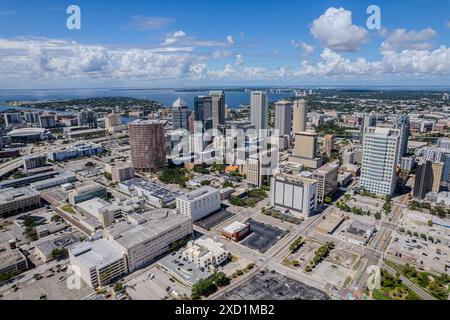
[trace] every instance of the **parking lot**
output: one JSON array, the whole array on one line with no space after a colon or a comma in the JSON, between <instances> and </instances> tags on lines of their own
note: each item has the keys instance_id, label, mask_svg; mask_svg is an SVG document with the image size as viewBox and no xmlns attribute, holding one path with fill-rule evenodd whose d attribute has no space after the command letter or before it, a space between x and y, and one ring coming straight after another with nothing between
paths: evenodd
<instances>
[{"instance_id":1,"label":"parking lot","mask_svg":"<svg viewBox=\"0 0 450 320\"><path fill-rule=\"evenodd\" d=\"M428 240L424 240L420 236L416 237L414 235L410 236L406 234L401 234L397 233L394 238L388 250L388 254L415 264L419 267L423 265L428 267L435 271L442 273L447 272L450 276L450 249L448 246L434 243Z\"/></svg>"},{"instance_id":2,"label":"parking lot","mask_svg":"<svg viewBox=\"0 0 450 320\"><path fill-rule=\"evenodd\" d=\"M234 214L229 212L225 209L223 209L210 215L194 223L196 225L206 230L210 230L230 219L234 216L236 216Z\"/></svg>"},{"instance_id":3,"label":"parking lot","mask_svg":"<svg viewBox=\"0 0 450 320\"><path fill-rule=\"evenodd\" d=\"M159 267L154 266L146 272L128 282L125 287L128 294L132 300L154 300L173 299L182 298L184 295L189 296L191 292L191 288L173 279L171 275L165 272ZM149 276L150 274L154 277Z\"/></svg>"},{"instance_id":4,"label":"parking lot","mask_svg":"<svg viewBox=\"0 0 450 320\"><path fill-rule=\"evenodd\" d=\"M301 282L289 278L275 272L264 271L263 273L257 273L238 287L226 293L217 299L222 300L329 300L330 298L326 293L318 289L309 286Z\"/></svg>"},{"instance_id":5,"label":"parking lot","mask_svg":"<svg viewBox=\"0 0 450 320\"><path fill-rule=\"evenodd\" d=\"M38 273L42 276L39 280L32 278L17 285L18 289L13 288L15 283L11 283L8 290L3 291L3 295L0 299L9 300L36 300L40 299L55 300L81 300L94 292L95 291L83 281L80 281L80 288L76 289L70 289L67 284L67 279L68 274L65 272L49 272L51 271L39 272L38 270L30 271L32 275Z\"/></svg>"},{"instance_id":6,"label":"parking lot","mask_svg":"<svg viewBox=\"0 0 450 320\"><path fill-rule=\"evenodd\" d=\"M161 259L158 263L162 267L167 270L167 272L173 275L182 281L189 285L195 284L198 280L208 278L212 273L207 271L203 269L199 269L195 263L192 263L182 259L178 252L174 252Z\"/></svg>"},{"instance_id":7,"label":"parking lot","mask_svg":"<svg viewBox=\"0 0 450 320\"><path fill-rule=\"evenodd\" d=\"M288 233L287 231L271 226L258 222L252 219L247 221L250 225L251 233L244 240L240 242L241 244L259 252L264 253L275 244Z\"/></svg>"}]
</instances>

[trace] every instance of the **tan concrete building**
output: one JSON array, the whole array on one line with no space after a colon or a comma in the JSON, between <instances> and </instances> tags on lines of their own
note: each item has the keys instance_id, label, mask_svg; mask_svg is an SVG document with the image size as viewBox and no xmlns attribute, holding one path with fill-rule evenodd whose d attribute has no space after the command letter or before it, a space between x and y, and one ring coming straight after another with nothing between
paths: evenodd
<instances>
[{"instance_id":1,"label":"tan concrete building","mask_svg":"<svg viewBox=\"0 0 450 320\"><path fill-rule=\"evenodd\" d=\"M259 187L264 184L268 184L272 175L274 171L278 166L278 160L279 153L274 149L270 149L250 156L246 163L246 176L248 184Z\"/></svg>"},{"instance_id":2,"label":"tan concrete building","mask_svg":"<svg viewBox=\"0 0 450 320\"><path fill-rule=\"evenodd\" d=\"M333 194L337 190L338 186L338 177L339 163L328 163L313 172L313 179L318 180L317 197L318 202L323 203L325 198L326 197Z\"/></svg>"},{"instance_id":3,"label":"tan concrete building","mask_svg":"<svg viewBox=\"0 0 450 320\"><path fill-rule=\"evenodd\" d=\"M300 100L295 100L293 103L293 133L302 132L306 131L307 127L307 104L306 100L302 99L298 99Z\"/></svg>"},{"instance_id":4,"label":"tan concrete building","mask_svg":"<svg viewBox=\"0 0 450 320\"><path fill-rule=\"evenodd\" d=\"M293 155L289 159L290 162L300 163L307 168L317 169L321 166L323 162L322 158L316 157L317 151L317 134L312 132L295 132L295 143Z\"/></svg>"},{"instance_id":5,"label":"tan concrete building","mask_svg":"<svg viewBox=\"0 0 450 320\"><path fill-rule=\"evenodd\" d=\"M120 114L116 114L112 113L113 114L108 114L105 119L105 127L108 132L113 132L115 127L117 127L121 125L121 118Z\"/></svg>"},{"instance_id":6,"label":"tan concrete building","mask_svg":"<svg viewBox=\"0 0 450 320\"><path fill-rule=\"evenodd\" d=\"M164 127L166 122L158 120L137 120L129 124L132 163L135 170L147 172L156 171L166 166L165 138Z\"/></svg>"},{"instance_id":7,"label":"tan concrete building","mask_svg":"<svg viewBox=\"0 0 450 320\"><path fill-rule=\"evenodd\" d=\"M445 163L439 162L433 162L432 165L432 172L433 176L432 183L432 187L431 191L434 193L439 193L440 189L441 182L443 174L444 164Z\"/></svg>"},{"instance_id":8,"label":"tan concrete building","mask_svg":"<svg viewBox=\"0 0 450 320\"><path fill-rule=\"evenodd\" d=\"M317 153L317 133L308 132L302 131L304 132L295 132L295 141L294 156L302 158L306 158L311 159L315 158Z\"/></svg>"}]
</instances>

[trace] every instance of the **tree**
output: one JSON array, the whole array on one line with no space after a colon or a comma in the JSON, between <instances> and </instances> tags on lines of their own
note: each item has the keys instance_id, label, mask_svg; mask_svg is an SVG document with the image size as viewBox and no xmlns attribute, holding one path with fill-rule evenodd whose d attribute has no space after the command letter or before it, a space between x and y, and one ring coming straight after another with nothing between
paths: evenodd
<instances>
[{"instance_id":1,"label":"tree","mask_svg":"<svg viewBox=\"0 0 450 320\"><path fill-rule=\"evenodd\" d=\"M327 204L330 204L332 202L332 198L328 196L324 198L324 202Z\"/></svg>"},{"instance_id":2,"label":"tree","mask_svg":"<svg viewBox=\"0 0 450 320\"><path fill-rule=\"evenodd\" d=\"M226 276L226 274L222 272L218 272L213 274L212 279L214 282L218 287L222 287L226 286L230 283L230 279Z\"/></svg>"},{"instance_id":3,"label":"tree","mask_svg":"<svg viewBox=\"0 0 450 320\"><path fill-rule=\"evenodd\" d=\"M112 174L108 172L105 172L104 175L104 177L108 180L112 181Z\"/></svg>"},{"instance_id":4,"label":"tree","mask_svg":"<svg viewBox=\"0 0 450 320\"><path fill-rule=\"evenodd\" d=\"M57 215L53 215L51 218L51 222L59 222L63 221L63 217L62 219L61 217Z\"/></svg>"},{"instance_id":5,"label":"tree","mask_svg":"<svg viewBox=\"0 0 450 320\"><path fill-rule=\"evenodd\" d=\"M115 284L114 288L114 292L118 293L122 291L124 288L122 283L120 282L119 282Z\"/></svg>"},{"instance_id":6,"label":"tree","mask_svg":"<svg viewBox=\"0 0 450 320\"><path fill-rule=\"evenodd\" d=\"M56 248L52 250L51 254L53 259L57 260L61 260L67 258L68 256L68 250L64 248L60 249L61 248Z\"/></svg>"}]
</instances>

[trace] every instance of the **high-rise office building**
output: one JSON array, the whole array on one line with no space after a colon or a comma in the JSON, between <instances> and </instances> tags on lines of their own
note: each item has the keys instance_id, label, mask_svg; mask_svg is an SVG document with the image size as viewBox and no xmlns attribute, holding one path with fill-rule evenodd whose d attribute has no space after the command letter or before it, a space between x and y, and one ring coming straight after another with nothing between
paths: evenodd
<instances>
[{"instance_id":1,"label":"high-rise office building","mask_svg":"<svg viewBox=\"0 0 450 320\"><path fill-rule=\"evenodd\" d=\"M317 134L312 132L295 132L295 141L294 156L298 157L303 158L311 159L316 158L317 152Z\"/></svg>"},{"instance_id":2,"label":"high-rise office building","mask_svg":"<svg viewBox=\"0 0 450 320\"><path fill-rule=\"evenodd\" d=\"M289 101L278 101L275 105L275 127L278 131L278 136L282 137L291 134L292 112L292 103Z\"/></svg>"},{"instance_id":3,"label":"high-rise office building","mask_svg":"<svg viewBox=\"0 0 450 320\"><path fill-rule=\"evenodd\" d=\"M166 166L165 137L164 126L166 122L158 120L136 120L129 124L131 152L131 157L134 170L149 172L147 171L156 171Z\"/></svg>"},{"instance_id":4,"label":"high-rise office building","mask_svg":"<svg viewBox=\"0 0 450 320\"><path fill-rule=\"evenodd\" d=\"M339 163L328 163L313 172L312 178L318 181L317 188L317 198L318 202L323 203L326 197L331 195L337 191L338 187L338 177Z\"/></svg>"},{"instance_id":5,"label":"high-rise office building","mask_svg":"<svg viewBox=\"0 0 450 320\"><path fill-rule=\"evenodd\" d=\"M80 112L77 117L79 127L80 126L87 126L91 128L96 128L97 126L97 116L95 112L93 111L88 110L84 110Z\"/></svg>"},{"instance_id":6,"label":"high-rise office building","mask_svg":"<svg viewBox=\"0 0 450 320\"><path fill-rule=\"evenodd\" d=\"M173 130L183 129L184 130L188 130L189 115L189 111L188 106L181 98L179 98L173 103L172 108L172 118Z\"/></svg>"},{"instance_id":7,"label":"high-rise office building","mask_svg":"<svg viewBox=\"0 0 450 320\"><path fill-rule=\"evenodd\" d=\"M121 125L121 118L120 114L116 114L112 113L110 114L108 114L105 119L105 127L109 132L113 131L113 128Z\"/></svg>"},{"instance_id":8,"label":"high-rise office building","mask_svg":"<svg viewBox=\"0 0 450 320\"><path fill-rule=\"evenodd\" d=\"M254 127L259 136L259 130L263 130L268 128L268 109L269 111L268 104L269 106L268 100L267 93L263 91L252 91L250 99L250 115L251 123Z\"/></svg>"},{"instance_id":9,"label":"high-rise office building","mask_svg":"<svg viewBox=\"0 0 450 320\"><path fill-rule=\"evenodd\" d=\"M210 91L209 93L209 97L211 97L212 109L212 124L214 128L219 128L219 127L224 125L225 123L225 95L224 91Z\"/></svg>"},{"instance_id":10,"label":"high-rise office building","mask_svg":"<svg viewBox=\"0 0 450 320\"><path fill-rule=\"evenodd\" d=\"M364 144L360 186L370 192L379 195L392 195L395 189L396 183L396 167L399 159L400 143L400 130L388 128L374 127L368 127L364 136Z\"/></svg>"},{"instance_id":11,"label":"high-rise office building","mask_svg":"<svg viewBox=\"0 0 450 320\"><path fill-rule=\"evenodd\" d=\"M413 191L413 196L418 199L424 199L426 194L431 191L432 180L432 161L425 161L418 164L416 170L414 186Z\"/></svg>"},{"instance_id":12,"label":"high-rise office building","mask_svg":"<svg viewBox=\"0 0 450 320\"><path fill-rule=\"evenodd\" d=\"M195 121L197 122L201 122L203 126L203 130L208 130L212 128L213 128L212 109L212 98L208 96L198 96L194 98L194 103Z\"/></svg>"},{"instance_id":13,"label":"high-rise office building","mask_svg":"<svg viewBox=\"0 0 450 320\"><path fill-rule=\"evenodd\" d=\"M446 151L446 149L440 148L425 148L422 152L423 161L424 160L429 160L435 162L440 162L444 163L443 173L442 180L449 182L450 180L450 152Z\"/></svg>"},{"instance_id":14,"label":"high-rise office building","mask_svg":"<svg viewBox=\"0 0 450 320\"><path fill-rule=\"evenodd\" d=\"M399 153L400 158L406 156L408 151L408 143L410 132L410 120L408 114L404 114L397 117L396 120L394 128L400 130L401 143L400 144L400 155Z\"/></svg>"},{"instance_id":15,"label":"high-rise office building","mask_svg":"<svg viewBox=\"0 0 450 320\"><path fill-rule=\"evenodd\" d=\"M443 174L444 164L441 162L433 162L432 165L432 182L431 191L435 193L438 193L440 190L441 182Z\"/></svg>"},{"instance_id":16,"label":"high-rise office building","mask_svg":"<svg viewBox=\"0 0 450 320\"><path fill-rule=\"evenodd\" d=\"M192 135L195 131L195 112L191 112L188 119L188 130Z\"/></svg>"},{"instance_id":17,"label":"high-rise office building","mask_svg":"<svg viewBox=\"0 0 450 320\"><path fill-rule=\"evenodd\" d=\"M288 160L294 162L301 164L307 168L316 169L322 166L323 162L322 158L317 157L317 134L312 132L295 132L295 144L293 154Z\"/></svg>"},{"instance_id":18,"label":"high-rise office building","mask_svg":"<svg viewBox=\"0 0 450 320\"><path fill-rule=\"evenodd\" d=\"M332 135L325 135L324 140L324 146L323 150L325 154L330 155L334 148L334 136Z\"/></svg>"},{"instance_id":19,"label":"high-rise office building","mask_svg":"<svg viewBox=\"0 0 450 320\"><path fill-rule=\"evenodd\" d=\"M302 132L306 131L307 127L307 104L306 100L302 99L298 99L300 100L294 100L293 105L293 122L292 126L294 137L296 132Z\"/></svg>"},{"instance_id":20,"label":"high-rise office building","mask_svg":"<svg viewBox=\"0 0 450 320\"><path fill-rule=\"evenodd\" d=\"M373 114L367 114L365 113L363 117L363 120L361 128L361 141L363 145L364 143L364 137L370 127L376 127L377 123L377 116Z\"/></svg>"},{"instance_id":21,"label":"high-rise office building","mask_svg":"<svg viewBox=\"0 0 450 320\"><path fill-rule=\"evenodd\" d=\"M443 172L444 164L440 162L434 162L429 160L425 160L418 164L416 171L415 178L415 182L413 192L413 197L420 199L424 199L428 192L439 193L441 184L442 176Z\"/></svg>"}]
</instances>

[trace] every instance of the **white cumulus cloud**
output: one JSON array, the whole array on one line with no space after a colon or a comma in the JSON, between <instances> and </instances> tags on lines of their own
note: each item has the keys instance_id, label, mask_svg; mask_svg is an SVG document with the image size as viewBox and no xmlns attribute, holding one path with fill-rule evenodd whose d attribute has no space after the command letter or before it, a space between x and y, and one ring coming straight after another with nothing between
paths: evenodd
<instances>
[{"instance_id":1,"label":"white cumulus cloud","mask_svg":"<svg viewBox=\"0 0 450 320\"><path fill-rule=\"evenodd\" d=\"M418 50L422 50L431 49L432 45L429 41L434 39L437 35L436 31L431 28L427 28L419 31L408 31L404 29L397 29L393 31L387 31L387 39L383 42L381 50L385 51L407 49Z\"/></svg>"},{"instance_id":2,"label":"white cumulus cloud","mask_svg":"<svg viewBox=\"0 0 450 320\"><path fill-rule=\"evenodd\" d=\"M369 39L367 30L363 28L352 24L352 12L341 8L330 7L318 19L314 20L310 29L312 36L320 42L322 46L338 52L356 52L363 44L367 43Z\"/></svg>"}]
</instances>

